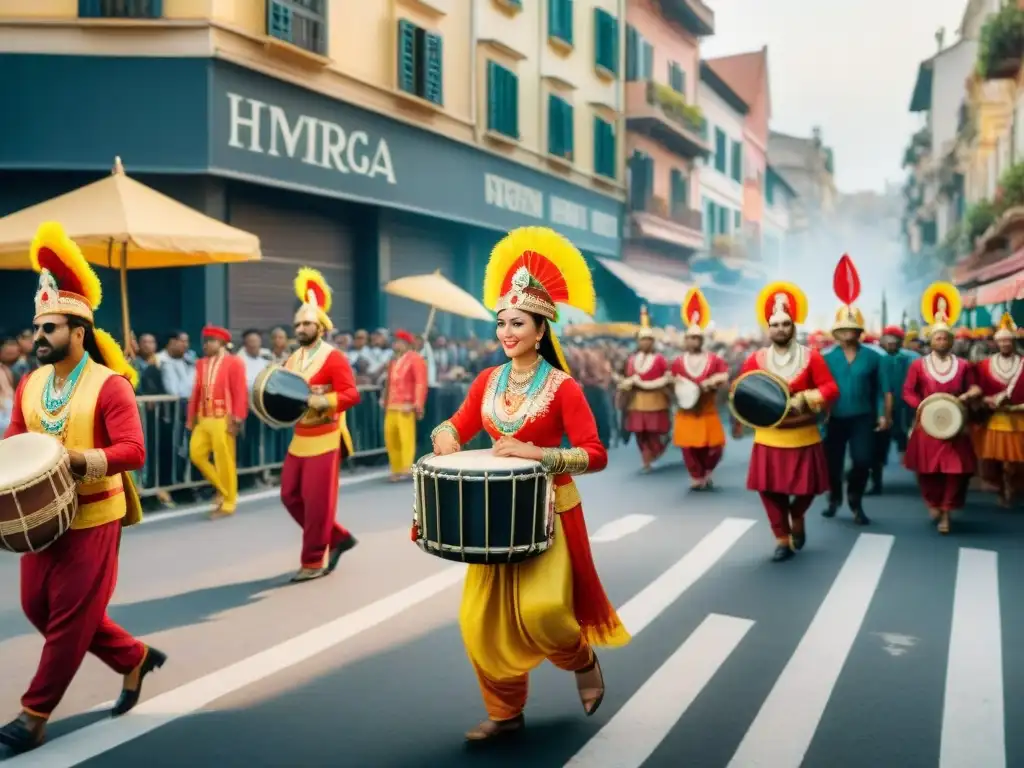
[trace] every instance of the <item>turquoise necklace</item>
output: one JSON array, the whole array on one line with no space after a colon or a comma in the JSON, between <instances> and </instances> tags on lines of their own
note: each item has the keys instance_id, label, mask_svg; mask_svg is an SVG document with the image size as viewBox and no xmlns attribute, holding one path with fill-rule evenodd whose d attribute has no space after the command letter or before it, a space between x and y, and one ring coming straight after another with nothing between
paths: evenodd
<instances>
[{"instance_id":1,"label":"turquoise necklace","mask_svg":"<svg viewBox=\"0 0 1024 768\"><path fill-rule=\"evenodd\" d=\"M547 361L542 358L525 393L523 402L517 410L523 414L516 419L508 420L504 419L498 414L504 412L498 408L499 403L504 397L507 390L512 369L511 361L505 364L500 371L491 408L493 420L497 428L505 435L512 435L517 433L525 423L529 409L529 405L544 385L553 368Z\"/></svg>"},{"instance_id":2,"label":"turquoise necklace","mask_svg":"<svg viewBox=\"0 0 1024 768\"><path fill-rule=\"evenodd\" d=\"M51 368L42 396L43 414L41 418L41 425L46 433L52 435L62 435L65 429L70 415L68 406L76 390L82 374L90 358L87 352L67 378L60 392L57 393L55 369Z\"/></svg>"}]
</instances>

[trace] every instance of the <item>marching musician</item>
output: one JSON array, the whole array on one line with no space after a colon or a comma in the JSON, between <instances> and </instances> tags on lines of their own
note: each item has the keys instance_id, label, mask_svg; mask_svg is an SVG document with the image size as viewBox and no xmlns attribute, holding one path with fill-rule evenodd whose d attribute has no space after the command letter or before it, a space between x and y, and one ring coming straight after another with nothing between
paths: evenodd
<instances>
[{"instance_id":1,"label":"marching musician","mask_svg":"<svg viewBox=\"0 0 1024 768\"><path fill-rule=\"evenodd\" d=\"M1004 313L993 338L998 351L976 366L977 379L984 396L984 406L989 413L980 442L979 459L994 466L993 478L998 482L1000 504L1007 507L1012 504L1015 494L1021 490L1021 481L1024 476L1024 388L1021 381L1024 368L1021 355L1016 350L1017 329L1009 313Z\"/></svg>"},{"instance_id":2,"label":"marching musician","mask_svg":"<svg viewBox=\"0 0 1024 768\"><path fill-rule=\"evenodd\" d=\"M537 461L555 478L555 533L552 545L543 555L518 564L468 565L460 615L461 633L481 688L488 719L465 735L470 742L502 738L523 728L529 672L546 660L573 674L584 714L593 715L604 699L605 683L593 646L622 646L630 639L606 595L595 568L575 476L604 469L608 455L598 436L596 422L579 385L572 377L551 324L557 319L556 301L592 314L596 299L590 272L582 255L567 239L545 227L515 229L494 248L485 273L484 301L497 315L497 337L510 361L479 373L457 413L434 429L431 436L436 455L452 454L483 429L495 440L494 454ZM565 436L571 447L561 447Z\"/></svg>"},{"instance_id":3,"label":"marching musician","mask_svg":"<svg viewBox=\"0 0 1024 768\"><path fill-rule=\"evenodd\" d=\"M805 515L815 497L829 490L828 466L821 442L818 418L838 396L838 388L820 352L795 342L796 326L806 320L807 300L802 290L792 283L776 282L764 287L757 299L758 320L767 330L771 344L748 357L741 370L741 376L762 370L787 382L791 399L789 413L784 421L776 427L755 430L746 488L759 493L776 540L773 560L777 562L788 560L806 544ZM735 432L742 432L738 424Z\"/></svg>"},{"instance_id":4,"label":"marching musician","mask_svg":"<svg viewBox=\"0 0 1024 768\"><path fill-rule=\"evenodd\" d=\"M667 446L665 439L671 428L669 413L671 404L668 388L672 381L668 363L664 356L655 351L655 339L646 305L641 310L641 327L637 334L637 351L628 359L624 379L619 385L620 389L626 391L629 399L626 405L625 431L634 435L641 454L644 473L649 472L653 463L663 454Z\"/></svg>"},{"instance_id":5,"label":"marching musician","mask_svg":"<svg viewBox=\"0 0 1024 768\"><path fill-rule=\"evenodd\" d=\"M34 352L42 366L23 379L17 388L11 422L4 437L30 432L50 434L66 447L78 486L78 513L67 532L44 550L21 556L21 602L27 618L45 638L39 667L22 700L22 713L0 729L0 742L16 753L33 749L44 742L46 725L89 651L124 678L121 694L110 713L120 717L137 705L145 676L165 663L167 656L133 637L107 617L107 608L116 585L121 528L141 521L142 509L130 473L144 466L145 442L133 389L137 376L110 335L94 327L94 312L101 300L101 284L79 249L58 223L41 224L30 247L31 264L40 277L35 299Z\"/></svg>"},{"instance_id":6,"label":"marching musician","mask_svg":"<svg viewBox=\"0 0 1024 768\"><path fill-rule=\"evenodd\" d=\"M961 298L954 285L937 281L927 288L922 297L922 315L928 324L930 353L913 361L904 384L903 397L909 407L917 412L914 426L909 439L906 457L906 467L917 474L921 493L932 519L936 521L939 533L948 534L950 530L950 512L963 507L970 479L976 468L976 459L969 432L963 431L950 439L941 439L928 434L922 427L922 420L925 416L923 403L937 395L952 396L965 403L981 395L972 365L952 354L954 336L953 327L961 311Z\"/></svg>"},{"instance_id":7,"label":"marching musician","mask_svg":"<svg viewBox=\"0 0 1024 768\"><path fill-rule=\"evenodd\" d=\"M682 306L682 318L687 327L685 334L685 351L673 361L671 375L678 380L689 380L700 387L700 399L689 409L680 407L675 413L674 444L681 448L685 465L691 477L691 489L700 490L712 487L712 473L722 458L725 441L725 434L718 411L715 394L728 380L728 366L721 357L703 349L705 331L711 319L709 303L698 287L689 289Z\"/></svg>"},{"instance_id":8,"label":"marching musician","mask_svg":"<svg viewBox=\"0 0 1024 768\"><path fill-rule=\"evenodd\" d=\"M415 341L412 335L403 329L394 333L394 355L389 363L384 391L381 398L381 404L385 411L384 426L385 445L390 465L392 483L409 478L411 469L416 457L416 424L423 416L427 395L427 367L424 358L412 348Z\"/></svg>"},{"instance_id":9,"label":"marching musician","mask_svg":"<svg viewBox=\"0 0 1024 768\"><path fill-rule=\"evenodd\" d=\"M847 482L847 499L855 525L868 525L870 521L864 512L862 503L874 458L876 434L889 430L893 405L892 392L885 374L881 356L873 350L864 348L860 340L865 328L862 312L854 304L860 294L860 278L850 257L844 254L837 265L833 283L836 294L842 304L835 314L832 333L838 344L822 354L840 394L830 410L824 444L828 467L830 489L827 507L822 512L823 517L833 518L842 504L844 475ZM847 446L852 462L852 470L845 472ZM883 408L879 414L878 403L881 398Z\"/></svg>"},{"instance_id":10,"label":"marching musician","mask_svg":"<svg viewBox=\"0 0 1024 768\"><path fill-rule=\"evenodd\" d=\"M353 448L343 412L359 403L360 397L351 368L344 354L325 341L324 334L334 329L328 314L332 299L331 289L318 271L302 267L294 282L297 297L302 303L294 318L294 327L298 348L286 361L285 368L303 377L310 386L309 409L295 427L281 473L281 500L291 516L303 529L301 567L291 581L304 582L330 574L335 570L342 555L357 543L353 535L335 520L343 448L351 456Z\"/></svg>"},{"instance_id":11,"label":"marching musician","mask_svg":"<svg viewBox=\"0 0 1024 768\"><path fill-rule=\"evenodd\" d=\"M211 519L218 519L232 515L237 508L238 484L236 461L236 438L248 414L248 392L245 363L237 356L228 354L226 347L231 342L231 334L227 329L207 325L202 332L204 357L197 363L192 394L188 402L187 427L191 432L189 447L189 458L217 493L217 504L211 515Z\"/></svg>"},{"instance_id":12,"label":"marching musician","mask_svg":"<svg viewBox=\"0 0 1024 768\"><path fill-rule=\"evenodd\" d=\"M900 326L891 325L884 328L880 341L880 345L885 353L882 360L884 375L891 393L891 421L888 429L875 432L875 444L868 495L881 495L884 490L884 468L887 464L892 444L896 444L898 454L902 458L906 451L908 433L912 422L908 408L902 398L903 387L910 364L914 358L914 354L903 348L904 332ZM879 409L885 409L885 394L881 392L882 398L879 403Z\"/></svg>"}]
</instances>

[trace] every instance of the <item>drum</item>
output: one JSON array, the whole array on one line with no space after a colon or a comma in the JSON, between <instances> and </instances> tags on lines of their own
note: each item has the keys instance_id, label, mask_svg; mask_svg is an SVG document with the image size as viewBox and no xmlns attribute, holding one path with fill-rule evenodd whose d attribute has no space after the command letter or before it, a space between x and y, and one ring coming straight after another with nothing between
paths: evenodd
<instances>
[{"instance_id":1,"label":"drum","mask_svg":"<svg viewBox=\"0 0 1024 768\"><path fill-rule=\"evenodd\" d=\"M918 411L918 422L925 433L934 438L941 440L949 440L960 434L965 428L967 421L967 411L964 403L954 396L943 393L937 393L926 398L922 401Z\"/></svg>"},{"instance_id":2,"label":"drum","mask_svg":"<svg viewBox=\"0 0 1024 768\"><path fill-rule=\"evenodd\" d=\"M265 424L276 429L292 427L301 419L308 409L307 401L311 393L310 385L299 374L272 364L258 374L254 381L252 393L252 411Z\"/></svg>"},{"instance_id":3,"label":"drum","mask_svg":"<svg viewBox=\"0 0 1024 768\"><path fill-rule=\"evenodd\" d=\"M515 458L497 457L489 449L464 451L444 456L428 455L420 459L413 468L414 486L414 522L417 544L423 551L443 559L475 564L515 563L540 555L552 544L554 532L554 491L552 478L543 471L539 462Z\"/></svg>"},{"instance_id":4,"label":"drum","mask_svg":"<svg viewBox=\"0 0 1024 768\"><path fill-rule=\"evenodd\" d=\"M730 390L728 406L733 415L741 424L755 429L762 428L771 428L779 425L788 415L790 408L790 394L788 384L780 377L770 372L762 370L754 370L739 376L734 382Z\"/></svg>"},{"instance_id":5,"label":"drum","mask_svg":"<svg viewBox=\"0 0 1024 768\"><path fill-rule=\"evenodd\" d=\"M688 411L696 408L701 398L702 391L699 385L689 379L684 378L680 378L675 381L674 390L675 398L680 409Z\"/></svg>"},{"instance_id":6,"label":"drum","mask_svg":"<svg viewBox=\"0 0 1024 768\"><path fill-rule=\"evenodd\" d=\"M69 529L78 511L77 487L70 469L70 461L66 450L59 440L43 433L24 433L0 441L0 548L19 554L45 550Z\"/></svg>"}]
</instances>

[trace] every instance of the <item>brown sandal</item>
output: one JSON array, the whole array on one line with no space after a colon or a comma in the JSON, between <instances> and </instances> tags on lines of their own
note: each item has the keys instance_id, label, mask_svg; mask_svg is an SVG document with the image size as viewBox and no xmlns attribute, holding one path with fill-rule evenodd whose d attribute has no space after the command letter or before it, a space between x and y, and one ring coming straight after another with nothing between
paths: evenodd
<instances>
[{"instance_id":1,"label":"brown sandal","mask_svg":"<svg viewBox=\"0 0 1024 768\"><path fill-rule=\"evenodd\" d=\"M950 533L950 519L948 514L944 514L939 520L937 524L937 529L940 534L945 535Z\"/></svg>"},{"instance_id":2,"label":"brown sandal","mask_svg":"<svg viewBox=\"0 0 1024 768\"><path fill-rule=\"evenodd\" d=\"M516 717L508 720L497 721L489 719L482 722L464 735L467 742L480 742L503 737L518 733L525 725L525 717L521 714Z\"/></svg>"},{"instance_id":3,"label":"brown sandal","mask_svg":"<svg viewBox=\"0 0 1024 768\"><path fill-rule=\"evenodd\" d=\"M600 664L595 653L592 663L586 667L575 672L577 687L581 703L587 716L591 716L597 711L603 700L605 693L605 683Z\"/></svg>"}]
</instances>

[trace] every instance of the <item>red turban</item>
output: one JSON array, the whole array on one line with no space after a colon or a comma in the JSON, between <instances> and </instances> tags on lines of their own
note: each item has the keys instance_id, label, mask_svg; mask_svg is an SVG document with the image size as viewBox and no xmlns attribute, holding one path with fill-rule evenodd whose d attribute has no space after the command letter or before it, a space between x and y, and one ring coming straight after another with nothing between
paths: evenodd
<instances>
[{"instance_id":1,"label":"red turban","mask_svg":"<svg viewBox=\"0 0 1024 768\"><path fill-rule=\"evenodd\" d=\"M394 335L396 340L399 340L407 343L408 344L413 345L415 342L413 335L406 331L399 328Z\"/></svg>"},{"instance_id":2,"label":"red turban","mask_svg":"<svg viewBox=\"0 0 1024 768\"><path fill-rule=\"evenodd\" d=\"M216 339L226 343L230 343L232 338L229 330L218 326L206 325L202 331L202 338Z\"/></svg>"},{"instance_id":3,"label":"red turban","mask_svg":"<svg viewBox=\"0 0 1024 768\"><path fill-rule=\"evenodd\" d=\"M889 325L884 328L882 334L884 336L891 336L901 340L905 337L905 333L901 327L893 325Z\"/></svg>"}]
</instances>

